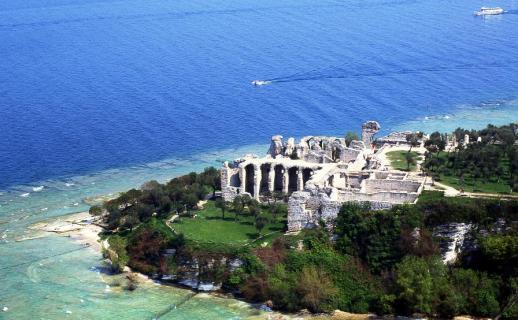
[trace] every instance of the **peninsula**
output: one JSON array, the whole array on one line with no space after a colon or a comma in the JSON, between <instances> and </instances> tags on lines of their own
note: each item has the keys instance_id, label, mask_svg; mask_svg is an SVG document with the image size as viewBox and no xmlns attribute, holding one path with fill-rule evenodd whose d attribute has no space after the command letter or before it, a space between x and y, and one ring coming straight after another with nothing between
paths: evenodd
<instances>
[{"instance_id":1,"label":"peninsula","mask_svg":"<svg viewBox=\"0 0 518 320\"><path fill-rule=\"evenodd\" d=\"M364 318L387 315L401 315L446 318L463 315L509 320L518 316L518 148L518 125L491 126L479 131L459 129L452 133L395 132L383 137L375 138L381 127L375 120L363 123L361 136L349 132L343 137L306 136L296 143L295 139L274 135L266 157L250 155L223 164L220 170L213 168L175 178L164 184L150 181L100 205L92 206L90 212L105 228L100 235L104 245L103 252L117 270L132 269L162 282L186 286L198 291L218 291L258 304L262 310L296 312L304 309L314 313L343 311L366 314Z\"/></svg>"}]
</instances>

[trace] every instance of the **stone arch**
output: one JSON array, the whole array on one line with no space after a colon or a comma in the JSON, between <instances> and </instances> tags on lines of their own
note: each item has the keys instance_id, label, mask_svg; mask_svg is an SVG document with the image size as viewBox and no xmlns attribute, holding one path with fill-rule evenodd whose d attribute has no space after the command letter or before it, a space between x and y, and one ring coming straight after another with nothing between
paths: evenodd
<instances>
[{"instance_id":1,"label":"stone arch","mask_svg":"<svg viewBox=\"0 0 518 320\"><path fill-rule=\"evenodd\" d=\"M245 192L247 192L251 194L253 197L254 191L254 186L255 178L254 165L252 164L250 164L245 167L245 176L246 174L245 183L246 181L245 188Z\"/></svg>"},{"instance_id":2,"label":"stone arch","mask_svg":"<svg viewBox=\"0 0 518 320\"><path fill-rule=\"evenodd\" d=\"M239 177L239 173L237 172L233 174L232 174L230 178L230 186L239 188L241 185L241 181Z\"/></svg>"},{"instance_id":3,"label":"stone arch","mask_svg":"<svg viewBox=\"0 0 518 320\"><path fill-rule=\"evenodd\" d=\"M332 187L333 185L334 187L334 175L331 175L328 179L328 185Z\"/></svg>"},{"instance_id":4,"label":"stone arch","mask_svg":"<svg viewBox=\"0 0 518 320\"><path fill-rule=\"evenodd\" d=\"M297 182L298 168L296 167L292 167L288 169L288 192L290 193L296 191L297 191Z\"/></svg>"},{"instance_id":5,"label":"stone arch","mask_svg":"<svg viewBox=\"0 0 518 320\"><path fill-rule=\"evenodd\" d=\"M276 165L274 168L275 172L274 183L274 191L278 191L282 192L283 190L283 181L284 169L282 165Z\"/></svg>"},{"instance_id":6,"label":"stone arch","mask_svg":"<svg viewBox=\"0 0 518 320\"><path fill-rule=\"evenodd\" d=\"M259 192L261 194L267 194L269 190L268 189L268 183L269 173L271 169L271 164L262 164L260 168L261 170L261 179L260 183Z\"/></svg>"},{"instance_id":7,"label":"stone arch","mask_svg":"<svg viewBox=\"0 0 518 320\"><path fill-rule=\"evenodd\" d=\"M304 170L303 168L303 185L305 186L307 181L310 179L313 173L313 170L309 168L305 168Z\"/></svg>"}]
</instances>

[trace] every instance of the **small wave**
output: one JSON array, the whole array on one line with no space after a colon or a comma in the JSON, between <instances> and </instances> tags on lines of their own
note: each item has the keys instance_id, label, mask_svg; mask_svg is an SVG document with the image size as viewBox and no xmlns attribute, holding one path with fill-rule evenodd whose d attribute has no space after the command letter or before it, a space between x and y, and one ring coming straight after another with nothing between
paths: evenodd
<instances>
[{"instance_id":1,"label":"small wave","mask_svg":"<svg viewBox=\"0 0 518 320\"><path fill-rule=\"evenodd\" d=\"M41 211L47 211L48 209L46 206L45 208L41 208Z\"/></svg>"},{"instance_id":2,"label":"small wave","mask_svg":"<svg viewBox=\"0 0 518 320\"><path fill-rule=\"evenodd\" d=\"M73 183L65 183L65 186L70 187L76 185Z\"/></svg>"},{"instance_id":3,"label":"small wave","mask_svg":"<svg viewBox=\"0 0 518 320\"><path fill-rule=\"evenodd\" d=\"M23 198L29 197L30 193L24 193L19 196L21 197L25 197Z\"/></svg>"},{"instance_id":4,"label":"small wave","mask_svg":"<svg viewBox=\"0 0 518 320\"><path fill-rule=\"evenodd\" d=\"M35 192L39 192L43 190L44 188L44 186L37 186L39 187L34 187L31 189Z\"/></svg>"}]
</instances>

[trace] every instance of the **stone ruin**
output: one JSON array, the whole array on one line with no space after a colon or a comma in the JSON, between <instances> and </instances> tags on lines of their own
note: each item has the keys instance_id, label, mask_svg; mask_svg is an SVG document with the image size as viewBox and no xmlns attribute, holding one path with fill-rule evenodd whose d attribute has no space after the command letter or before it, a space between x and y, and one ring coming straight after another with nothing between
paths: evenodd
<instances>
[{"instance_id":1,"label":"stone ruin","mask_svg":"<svg viewBox=\"0 0 518 320\"><path fill-rule=\"evenodd\" d=\"M362 139L363 143L367 146L371 146L372 142L373 142L373 138L376 133L378 133L381 128L378 122L374 121L366 121L362 126Z\"/></svg>"},{"instance_id":2,"label":"stone ruin","mask_svg":"<svg viewBox=\"0 0 518 320\"><path fill-rule=\"evenodd\" d=\"M404 172L388 170L378 158L378 150L373 143L373 137L380 129L380 124L372 120L362 125L362 141L353 141L347 146L344 138L321 136L305 136L297 144L292 137L284 141L281 135L272 136L270 147L266 156L262 158L252 155L248 155L231 163L225 162L221 171L222 195L225 201L231 201L238 195L246 194L260 201L266 200L275 192L281 192L289 195L288 206L288 231L296 231L314 226L323 221L331 227L343 203L350 201L368 202L376 209L390 208L392 205L415 202L423 187L423 181L416 180Z\"/></svg>"}]
</instances>

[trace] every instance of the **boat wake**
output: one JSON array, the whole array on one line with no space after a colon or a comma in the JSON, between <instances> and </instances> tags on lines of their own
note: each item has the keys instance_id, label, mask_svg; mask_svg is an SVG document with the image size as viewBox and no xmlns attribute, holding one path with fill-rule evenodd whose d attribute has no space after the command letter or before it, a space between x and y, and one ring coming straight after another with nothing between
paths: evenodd
<instances>
[{"instance_id":1,"label":"boat wake","mask_svg":"<svg viewBox=\"0 0 518 320\"><path fill-rule=\"evenodd\" d=\"M449 66L433 66L418 68L403 68L388 70L377 70L361 72L351 72L349 68L339 67L331 67L316 69L310 71L298 73L286 76L262 80L255 80L251 83L256 86L260 86L277 83L285 83L303 81L310 81L332 79L353 79L371 77L391 77L395 76L447 72L452 72L468 70L484 70L508 67L509 63L492 62L494 63L476 64L470 63L464 64L460 64Z\"/></svg>"}]
</instances>

